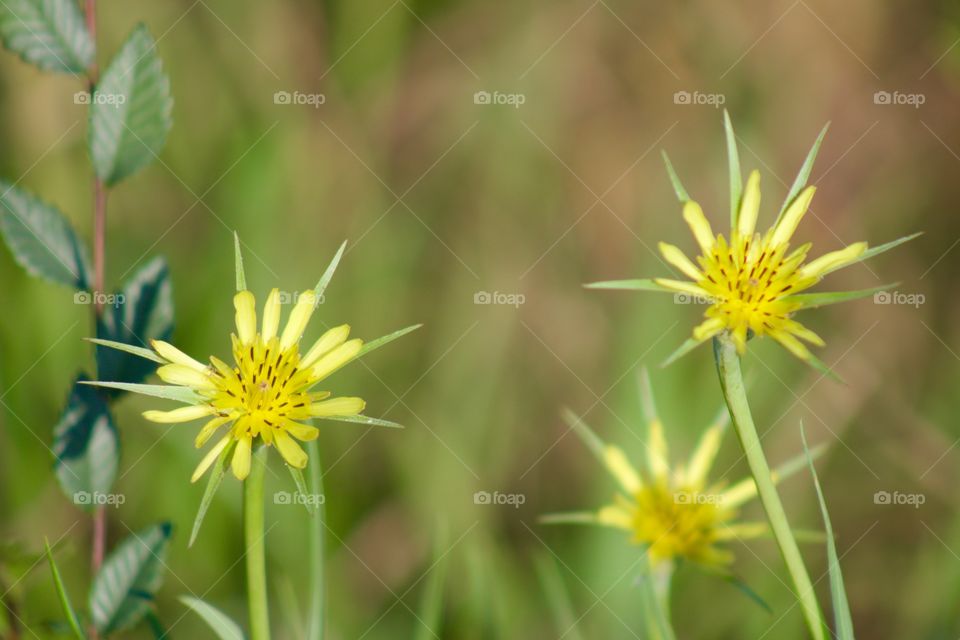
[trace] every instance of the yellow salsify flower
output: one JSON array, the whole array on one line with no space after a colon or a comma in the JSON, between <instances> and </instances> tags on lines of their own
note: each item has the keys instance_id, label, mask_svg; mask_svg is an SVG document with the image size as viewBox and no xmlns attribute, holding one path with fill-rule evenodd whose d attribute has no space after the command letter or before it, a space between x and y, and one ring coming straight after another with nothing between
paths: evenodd
<instances>
[{"instance_id":1,"label":"yellow salsify flower","mask_svg":"<svg viewBox=\"0 0 960 640\"><path fill-rule=\"evenodd\" d=\"M301 353L301 339L345 248L345 242L315 289L299 293L282 332L280 326L282 299L279 289L273 289L266 298L258 328L255 297L246 287L237 238L237 292L233 298L236 332L231 334L233 365L211 355L208 365L198 361L166 341L152 340L149 349L102 339L90 340L99 345L116 349L158 362L157 376L169 386L115 382L89 381L84 383L184 402L186 406L167 411L149 410L142 413L147 420L159 423L182 423L206 419L194 443L200 449L223 428L227 430L201 460L190 480L195 483L222 456L229 456L234 477L243 481L250 472L252 451L257 445L275 446L286 463L297 470L306 467L309 458L298 443L317 439L319 430L308 422L316 418L398 428L397 423L361 415L366 403L360 397L332 397L329 391L314 389L316 385L353 360L421 326L416 324L368 343L349 338L350 328L346 323L328 330L305 351Z\"/></svg>"},{"instance_id":2,"label":"yellow salsify flower","mask_svg":"<svg viewBox=\"0 0 960 640\"><path fill-rule=\"evenodd\" d=\"M733 553L722 545L732 541L752 539L769 535L767 522L746 522L738 520L740 507L757 497L757 488L752 478L746 478L728 487L721 483L710 483L708 477L728 424L726 409L702 435L687 463L674 466L670 464L664 426L653 408L648 379L643 373L647 419L646 458L642 471L633 465L622 448L604 442L578 416L567 410L564 418L597 456L620 487L612 503L595 511L552 514L541 518L544 523L566 523L595 524L629 532L631 542L645 548L652 566L687 560L709 569L722 572L733 560ZM805 458L797 457L771 473L775 483L804 467Z\"/></svg>"},{"instance_id":3,"label":"yellow salsify flower","mask_svg":"<svg viewBox=\"0 0 960 640\"><path fill-rule=\"evenodd\" d=\"M828 368L812 354L807 345L823 346L824 342L817 334L792 318L800 310L872 295L895 285L848 292L804 293L830 273L877 255L919 235L908 236L875 248L869 248L867 242L856 242L807 262L811 242L792 248L791 243L795 231L808 210L816 190L815 186L804 186L826 128L815 143L774 224L763 233L756 229L761 201L760 172L752 171L741 194L740 172L732 130L726 117L731 163L731 227L729 235L715 234L700 205L688 196L664 153L668 172L683 209L683 218L690 228L700 252L694 262L675 245L659 242L659 250L666 262L680 271L690 281L665 278L603 282L586 285L592 288L666 291L707 304L704 321L693 330L693 335L666 362L671 362L700 344L720 334L728 336L742 355L751 336L770 336L794 355L826 373Z\"/></svg>"}]
</instances>

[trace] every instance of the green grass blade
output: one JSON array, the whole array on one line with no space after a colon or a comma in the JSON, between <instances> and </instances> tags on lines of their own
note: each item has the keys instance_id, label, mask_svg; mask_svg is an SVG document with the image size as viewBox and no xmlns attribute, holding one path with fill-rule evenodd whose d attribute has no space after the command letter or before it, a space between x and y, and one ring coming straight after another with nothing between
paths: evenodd
<instances>
[{"instance_id":1,"label":"green grass blade","mask_svg":"<svg viewBox=\"0 0 960 640\"><path fill-rule=\"evenodd\" d=\"M224 448L210 472L208 480L193 526L188 544L188 547L192 547L199 533L203 521L211 503L223 479L232 454L235 447L235 443L231 443Z\"/></svg>"},{"instance_id":2,"label":"green grass blade","mask_svg":"<svg viewBox=\"0 0 960 640\"><path fill-rule=\"evenodd\" d=\"M225 614L203 600L189 596L184 595L179 598L180 602L200 616L214 632L219 640L244 640L243 632L239 626Z\"/></svg>"},{"instance_id":3,"label":"green grass blade","mask_svg":"<svg viewBox=\"0 0 960 640\"><path fill-rule=\"evenodd\" d=\"M541 552L535 558L535 565L541 587L545 593L551 612L555 620L557 631L565 638L572 640L584 640L577 626L579 616L575 615L569 595L563 582L562 576L554 559L548 556L546 552Z\"/></svg>"},{"instance_id":4,"label":"green grass blade","mask_svg":"<svg viewBox=\"0 0 960 640\"><path fill-rule=\"evenodd\" d=\"M724 122L729 172L730 202L730 213L731 229L737 228L739 211L743 185L740 164L735 135L728 112L724 108Z\"/></svg>"},{"instance_id":5,"label":"green grass blade","mask_svg":"<svg viewBox=\"0 0 960 640\"><path fill-rule=\"evenodd\" d=\"M59 599L68 623L75 636L80 640L86 640L86 636L81 628L77 617L71 603L69 596L66 591L59 571L54 559L52 553L48 540L45 537L44 541L45 551Z\"/></svg>"},{"instance_id":6,"label":"green grass blade","mask_svg":"<svg viewBox=\"0 0 960 640\"><path fill-rule=\"evenodd\" d=\"M302 496L307 497L309 494L303 472L299 469L290 465L286 465L294 481L297 490ZM300 500L302 501L308 513L313 514L315 511L314 501L309 499Z\"/></svg>"},{"instance_id":7,"label":"green grass blade","mask_svg":"<svg viewBox=\"0 0 960 640\"><path fill-rule=\"evenodd\" d=\"M430 574L421 599L418 617L420 623L414 640L430 640L441 636L444 586L446 577L446 564L443 560L449 545L447 527L441 523L437 527L434 546L433 557Z\"/></svg>"},{"instance_id":8,"label":"green grass blade","mask_svg":"<svg viewBox=\"0 0 960 640\"><path fill-rule=\"evenodd\" d=\"M347 243L345 240L340 246L337 252L318 282L315 288L315 294L318 301L322 301L325 290L332 278L346 248Z\"/></svg>"},{"instance_id":9,"label":"green grass blade","mask_svg":"<svg viewBox=\"0 0 960 640\"><path fill-rule=\"evenodd\" d=\"M782 205L775 224L779 222L785 211L800 192L806 186L820 147L830 125L829 121L822 129L808 153Z\"/></svg>"},{"instance_id":10,"label":"green grass blade","mask_svg":"<svg viewBox=\"0 0 960 640\"><path fill-rule=\"evenodd\" d=\"M801 435L805 451L807 455L807 462L813 479L826 531L826 541L829 566L829 577L837 640L854 640L854 629L835 543L834 535L823 492L813 461L810 455L802 423L801 424Z\"/></svg>"},{"instance_id":11,"label":"green grass blade","mask_svg":"<svg viewBox=\"0 0 960 640\"><path fill-rule=\"evenodd\" d=\"M684 203L690 200L690 198L677 175L667 154L666 151L662 151L662 155L669 178L678 200L682 203Z\"/></svg>"},{"instance_id":12,"label":"green grass blade","mask_svg":"<svg viewBox=\"0 0 960 640\"><path fill-rule=\"evenodd\" d=\"M308 608L307 638L321 640L325 637L325 541L326 537L325 516L325 501L321 501L316 511L308 516L309 599ZM315 495L322 495L324 490L322 480L323 476L318 443L314 440L306 443L310 469L309 474L310 490Z\"/></svg>"}]
</instances>

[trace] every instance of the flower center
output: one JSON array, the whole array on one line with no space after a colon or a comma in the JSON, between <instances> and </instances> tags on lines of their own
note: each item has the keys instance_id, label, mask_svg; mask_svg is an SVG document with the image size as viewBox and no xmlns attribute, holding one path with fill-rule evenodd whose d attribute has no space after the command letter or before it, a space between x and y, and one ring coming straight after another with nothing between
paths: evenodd
<instances>
[{"instance_id":1,"label":"flower center","mask_svg":"<svg viewBox=\"0 0 960 640\"><path fill-rule=\"evenodd\" d=\"M734 515L728 510L723 510L718 503L719 496L684 490L676 490L662 484L645 485L636 495L637 508L634 513L634 541L649 545L649 553L654 560L665 560L677 557L684 557L693 560L704 560L713 553L712 549L719 527Z\"/></svg>"}]
</instances>

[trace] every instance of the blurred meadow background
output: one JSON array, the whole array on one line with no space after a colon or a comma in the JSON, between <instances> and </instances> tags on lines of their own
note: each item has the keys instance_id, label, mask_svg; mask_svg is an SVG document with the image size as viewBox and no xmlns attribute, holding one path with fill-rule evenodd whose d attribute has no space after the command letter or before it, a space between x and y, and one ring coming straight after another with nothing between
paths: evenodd
<instances>
[{"instance_id":1,"label":"blurred meadow background","mask_svg":"<svg viewBox=\"0 0 960 640\"><path fill-rule=\"evenodd\" d=\"M351 241L312 331L346 322L367 339L419 321L425 327L336 376L333 391L366 398L369 414L405 423L404 432L329 423L320 437L328 519L330 638L642 638L634 578L639 553L617 531L537 524L542 513L598 507L611 499L615 483L559 417L565 405L637 459L644 453L636 375L648 366L675 460L683 459L722 402L709 348L699 349L666 370L657 365L685 339L701 311L665 295L586 291L583 282L671 274L654 252L659 239L693 247L659 156L666 148L684 184L720 230L728 209L721 101L737 129L744 169L762 171L761 225L768 225L820 127L832 123L811 178L819 192L797 235L821 253L864 238L874 245L920 230L926 235L878 259L835 275L822 288L837 291L899 281L900 305L862 301L806 314L805 321L829 343L818 355L848 380L846 386L825 379L766 340L753 343L745 360L758 427L774 464L801 452L800 420L811 441L830 445L820 467L858 632L862 638L955 638L960 632L960 455L956 389L960 381L960 313L954 278L960 265L960 119L960 11L955 3L782 1L763 3L577 1L480 3L457 0L282 1L170 0L159 4L102 1L99 9L101 62L116 49L137 20L149 25L172 83L174 128L158 162L111 193L107 233L107 281L111 289L155 253L169 260L176 308L175 344L197 357L228 355L233 312L233 229L245 244L248 281L256 294L311 288L343 239ZM77 602L88 579L90 518L63 497L55 481L49 444L75 370L90 367L91 309L74 303L70 289L28 278L5 250L0 253L4 313L0 317L0 538L40 550L43 537L69 539L57 559ZM177 528L157 606L172 638L209 637L206 628L175 599L191 592L245 619L239 483L228 477L192 550L185 545L204 486L188 482L199 457L192 427L149 424L139 414L156 403L130 396L116 406L123 448L117 488L127 502L108 511L110 543L162 518ZM58 204L87 239L92 233L86 107L72 101L81 84L68 77L44 75L6 53L0 57L0 174ZM771 605L770 614L732 586L686 565L679 573L672 603L680 638L802 638L805 634L773 541L734 544L736 573ZM268 565L276 637L296 640L306 576L306 520L301 507L268 504ZM60 618L48 570L43 564L14 585L24 618ZM810 476L803 471L781 487L794 527L822 527ZM577 620L575 629L555 618L537 566L559 574ZM443 619L431 633L417 620L425 586L443 569ZM737 481L748 471L729 432L713 477ZM882 491L923 495L921 506L876 504ZM519 506L475 503L477 491L522 495ZM814 580L826 573L822 544L804 548ZM276 455L267 493L293 489ZM0 567L2 581L16 581L15 567ZM763 517L754 503L746 519Z\"/></svg>"}]
</instances>

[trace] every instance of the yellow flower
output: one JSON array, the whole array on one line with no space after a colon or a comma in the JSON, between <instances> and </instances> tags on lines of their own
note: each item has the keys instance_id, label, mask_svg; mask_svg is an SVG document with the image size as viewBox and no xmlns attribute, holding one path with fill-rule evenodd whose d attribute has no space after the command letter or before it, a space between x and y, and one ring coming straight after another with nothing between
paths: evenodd
<instances>
[{"instance_id":1,"label":"yellow flower","mask_svg":"<svg viewBox=\"0 0 960 640\"><path fill-rule=\"evenodd\" d=\"M800 310L869 296L893 286L889 285L856 291L816 293L805 293L830 273L884 252L919 235L915 234L871 249L866 242L857 242L809 261L810 242L792 248L793 235L808 209L816 189L812 186L804 187L826 128L816 141L775 222L765 233L758 232L757 224L761 201L759 171L752 171L743 189L732 129L727 118L727 137L731 162L731 228L728 236L715 233L698 203L689 198L665 155L668 173L683 207L683 217L691 230L700 252L695 261L674 245L662 242L658 246L664 259L690 280L662 278L591 283L590 288L665 291L706 304L705 320L693 330L693 334L666 362L671 362L705 341L722 334L731 339L741 354L745 351L747 340L753 336L770 336L793 354L821 371L830 372L812 353L807 345L823 346L824 342L817 334L792 318Z\"/></svg>"},{"instance_id":2,"label":"yellow flower","mask_svg":"<svg viewBox=\"0 0 960 640\"><path fill-rule=\"evenodd\" d=\"M738 522L739 508L757 496L757 488L751 477L727 487L722 483L709 483L708 475L720 447L728 422L726 409L703 434L686 464L670 466L664 427L654 410L652 400L648 400L646 452L645 466L639 471L621 448L603 442L580 418L568 411L564 417L599 458L620 487L612 502L596 511L553 514L542 519L549 523L585 523L606 526L628 532L631 543L645 547L652 565L686 559L708 568L723 570L733 559L733 554L723 546L730 541L756 538L769 534L766 522ZM805 459L797 457L772 473L774 483L802 468ZM650 389L645 373L644 387Z\"/></svg>"},{"instance_id":3,"label":"yellow flower","mask_svg":"<svg viewBox=\"0 0 960 640\"><path fill-rule=\"evenodd\" d=\"M314 440L318 434L317 428L302 422L314 418L358 415L365 408L364 400L354 397L331 398L328 391L312 391L314 386L357 356L364 342L358 339L348 340L350 326L342 325L325 332L304 355L300 351L300 339L317 304L313 290L301 292L283 331L279 333L281 299L279 289L272 289L264 305L262 323L258 332L254 295L246 289L234 295L237 333L231 335L234 364L229 364L213 356L207 366L167 343L155 340L150 345L165 363L156 370L163 382L192 390L203 399L199 404L167 411L145 411L144 417L154 422L177 423L209 418L194 442L200 448L225 425L229 430L205 456L193 475L192 481L199 479L232 441L236 443L231 464L234 475L242 481L249 474L252 447L258 442L276 447L288 465L303 469L308 457L296 442Z\"/></svg>"}]
</instances>

